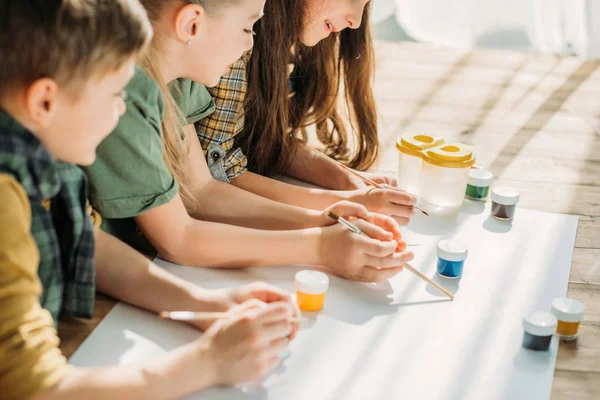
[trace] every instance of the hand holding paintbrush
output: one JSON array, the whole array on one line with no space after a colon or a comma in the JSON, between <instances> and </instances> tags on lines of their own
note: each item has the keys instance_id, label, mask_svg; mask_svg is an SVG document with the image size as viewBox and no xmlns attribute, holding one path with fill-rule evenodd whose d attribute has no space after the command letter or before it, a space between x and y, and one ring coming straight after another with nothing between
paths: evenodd
<instances>
[{"instance_id":1,"label":"hand holding paintbrush","mask_svg":"<svg viewBox=\"0 0 600 400\"><path fill-rule=\"evenodd\" d=\"M375 182L367 177L352 169L340 163L338 163L340 166L342 168L358 178L364 182L368 185L379 189L385 189L385 187ZM427 216L429 216L429 213L415 205L412 206L412 207Z\"/></svg>"},{"instance_id":2,"label":"hand holding paintbrush","mask_svg":"<svg viewBox=\"0 0 600 400\"><path fill-rule=\"evenodd\" d=\"M436 288L446 295L452 300L454 299L454 296L449 292L433 281L425 276L416 269L406 262L401 265L420 278ZM339 216L332 212L329 213L331 218L337 221L355 234L362 235L364 234L361 229L352 223L342 217Z\"/></svg>"}]
</instances>

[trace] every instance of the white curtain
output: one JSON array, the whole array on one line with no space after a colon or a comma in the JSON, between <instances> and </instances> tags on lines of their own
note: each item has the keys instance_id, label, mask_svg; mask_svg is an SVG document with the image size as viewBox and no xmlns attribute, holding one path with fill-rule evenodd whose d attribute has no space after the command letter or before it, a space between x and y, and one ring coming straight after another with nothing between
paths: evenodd
<instances>
[{"instance_id":1,"label":"white curtain","mask_svg":"<svg viewBox=\"0 0 600 400\"><path fill-rule=\"evenodd\" d=\"M374 21L378 22L388 17L395 7L396 20L406 32L417 40L466 49L481 47L503 47L541 51L558 54L576 54L583 57L600 58L600 0L373 0Z\"/></svg>"}]
</instances>

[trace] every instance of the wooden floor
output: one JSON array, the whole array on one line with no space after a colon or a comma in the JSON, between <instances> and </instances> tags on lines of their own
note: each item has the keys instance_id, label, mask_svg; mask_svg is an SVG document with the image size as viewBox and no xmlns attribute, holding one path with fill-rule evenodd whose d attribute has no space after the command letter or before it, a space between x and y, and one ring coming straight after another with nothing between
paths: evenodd
<instances>
[{"instance_id":1,"label":"wooden floor","mask_svg":"<svg viewBox=\"0 0 600 400\"><path fill-rule=\"evenodd\" d=\"M552 400L598 400L600 396L600 63L553 56L502 51L462 52L420 44L379 42L376 48L377 60L376 95L380 112L380 139L382 146L380 168L391 171L396 168L397 154L394 145L396 138L407 130L444 135L449 141L454 139L475 146L479 164L491 168L500 183L507 183L521 191L520 206L544 211L579 215L580 220L571 272L568 295L583 302L587 310L578 342L560 345L552 392ZM99 295L95 319L91 321L72 320L61 323L60 330L63 351L69 356L115 304L113 300Z\"/></svg>"}]
</instances>

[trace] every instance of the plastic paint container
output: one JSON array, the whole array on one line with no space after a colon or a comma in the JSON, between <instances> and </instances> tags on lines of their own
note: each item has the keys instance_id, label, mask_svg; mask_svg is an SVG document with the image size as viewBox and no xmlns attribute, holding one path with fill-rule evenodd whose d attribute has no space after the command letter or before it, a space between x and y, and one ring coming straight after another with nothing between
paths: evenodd
<instances>
[{"instance_id":1,"label":"plastic paint container","mask_svg":"<svg viewBox=\"0 0 600 400\"><path fill-rule=\"evenodd\" d=\"M296 273L294 282L296 289L297 299L297 303L300 308L305 311L319 311L324 307L325 293L327 292L329 285L329 280L326 274L318 271L310 270L303 270Z\"/></svg>"},{"instance_id":2,"label":"plastic paint container","mask_svg":"<svg viewBox=\"0 0 600 400\"><path fill-rule=\"evenodd\" d=\"M445 143L443 137L437 137L422 133L406 133L399 138L396 144L399 156L398 181L398 187L409 193L416 195L420 195L422 177L421 176L423 165L423 151L432 148L437 147Z\"/></svg>"},{"instance_id":3,"label":"plastic paint container","mask_svg":"<svg viewBox=\"0 0 600 400\"><path fill-rule=\"evenodd\" d=\"M491 194L492 204L491 212L493 217L500 220L512 220L515 216L517 204L518 204L520 196L518 191L509 187L494 187Z\"/></svg>"},{"instance_id":4,"label":"plastic paint container","mask_svg":"<svg viewBox=\"0 0 600 400\"><path fill-rule=\"evenodd\" d=\"M557 320L555 316L546 312L534 312L524 316L522 324L524 329L524 333L522 345L524 348L537 351L546 351L549 349L553 335L556 331L557 325Z\"/></svg>"},{"instance_id":5,"label":"plastic paint container","mask_svg":"<svg viewBox=\"0 0 600 400\"><path fill-rule=\"evenodd\" d=\"M447 278L456 279L461 277L463 273L464 263L468 255L468 248L466 244L455 240L443 240L438 243L437 250L438 259L437 270L438 275Z\"/></svg>"},{"instance_id":6,"label":"plastic paint container","mask_svg":"<svg viewBox=\"0 0 600 400\"><path fill-rule=\"evenodd\" d=\"M578 335L578 331L580 323L583 319L584 313L584 305L580 302L576 300L568 298L555 298L552 303L552 314L558 319L558 324L556 332L562 340L568 341L575 340Z\"/></svg>"},{"instance_id":7,"label":"plastic paint container","mask_svg":"<svg viewBox=\"0 0 600 400\"><path fill-rule=\"evenodd\" d=\"M486 170L482 169L478 169L472 168L469 173L468 181L466 191L466 197L472 200L484 201L488 198L489 190L493 180L493 174Z\"/></svg>"},{"instance_id":8,"label":"plastic paint container","mask_svg":"<svg viewBox=\"0 0 600 400\"><path fill-rule=\"evenodd\" d=\"M435 206L451 208L457 208L462 205L464 198L470 170L475 161L475 157L471 149L467 146L461 143L450 143L424 151L423 156L422 182L420 195L429 203Z\"/></svg>"}]
</instances>

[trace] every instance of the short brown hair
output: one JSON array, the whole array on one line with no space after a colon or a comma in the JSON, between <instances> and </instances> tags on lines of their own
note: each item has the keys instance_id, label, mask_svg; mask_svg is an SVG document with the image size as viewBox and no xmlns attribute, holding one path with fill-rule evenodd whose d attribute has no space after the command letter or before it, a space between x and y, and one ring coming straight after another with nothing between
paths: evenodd
<instances>
[{"instance_id":1,"label":"short brown hair","mask_svg":"<svg viewBox=\"0 0 600 400\"><path fill-rule=\"evenodd\" d=\"M61 84L65 84L116 70L146 47L152 36L152 28L148 20L145 10L137 0L0 0L0 100L16 88L28 85L45 76L54 79Z\"/></svg>"}]
</instances>

